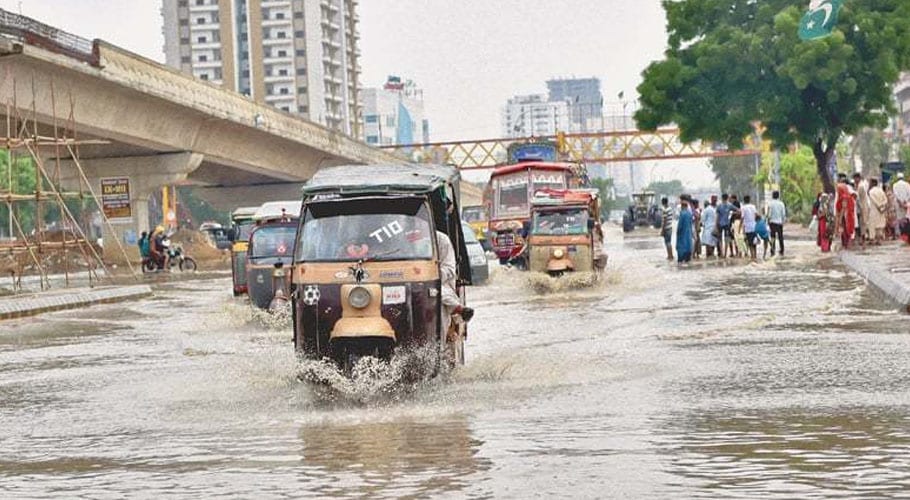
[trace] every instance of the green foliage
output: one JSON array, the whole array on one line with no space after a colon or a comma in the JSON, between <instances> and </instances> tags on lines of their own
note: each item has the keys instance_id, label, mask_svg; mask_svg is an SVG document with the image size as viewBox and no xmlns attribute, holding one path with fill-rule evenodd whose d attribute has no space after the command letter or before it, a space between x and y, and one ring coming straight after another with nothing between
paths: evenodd
<instances>
[{"instance_id":1,"label":"green foliage","mask_svg":"<svg viewBox=\"0 0 910 500\"><path fill-rule=\"evenodd\" d=\"M177 192L181 207L188 212L196 227L203 222L218 222L225 226L230 226L230 212L219 211L213 207L207 202L193 193L193 187L177 187ZM185 218L187 214L181 213L181 219Z\"/></svg>"},{"instance_id":2,"label":"green foliage","mask_svg":"<svg viewBox=\"0 0 910 500\"><path fill-rule=\"evenodd\" d=\"M645 189L645 191L651 191L657 194L658 199L662 197L674 198L684 193L685 188L681 181L677 180L672 180L670 181L652 181Z\"/></svg>"},{"instance_id":3,"label":"green foliage","mask_svg":"<svg viewBox=\"0 0 910 500\"><path fill-rule=\"evenodd\" d=\"M863 172L866 176L870 176L878 172L881 164L887 161L891 148L891 144L882 131L877 129L867 128L861 131L854 137L853 144L853 149L859 157L863 166Z\"/></svg>"},{"instance_id":4,"label":"green foliage","mask_svg":"<svg viewBox=\"0 0 910 500\"><path fill-rule=\"evenodd\" d=\"M884 128L889 112L893 112L892 89L901 71L910 69L910 2L904 0L849 1L845 4L833 34L827 38L806 42L798 38L798 25L807 3L788 0L663 0L668 22L669 46L664 59L653 63L645 70L640 87L641 107L635 116L640 128L649 130L674 122L681 128L681 139L686 142L698 139L724 142L737 149L753 131L753 122L763 123L765 136L781 149L798 142L812 147L818 173L828 189L834 186L823 167L832 155L842 134L855 134L865 127Z\"/></svg>"},{"instance_id":5,"label":"green foliage","mask_svg":"<svg viewBox=\"0 0 910 500\"><path fill-rule=\"evenodd\" d=\"M754 156L729 156L727 157L715 157L710 160L710 167L715 175L720 184L721 192L733 195L742 196L746 194L754 194L756 190L756 186L753 179L756 173L756 160Z\"/></svg>"},{"instance_id":6,"label":"green foliage","mask_svg":"<svg viewBox=\"0 0 910 500\"><path fill-rule=\"evenodd\" d=\"M801 147L792 153L782 153L780 159L780 184L778 189L781 193L782 200L787 207L790 221L806 223L811 219L812 206L818 193L822 191L822 184L816 172L815 159L811 148ZM771 174L775 160L773 154L763 155L761 172L756 176L755 181L760 185L773 185Z\"/></svg>"},{"instance_id":7,"label":"green foliage","mask_svg":"<svg viewBox=\"0 0 910 500\"><path fill-rule=\"evenodd\" d=\"M591 183L592 187L598 189L601 202L601 218L605 219L609 218L609 214L618 204L615 198L614 183L613 178L592 178Z\"/></svg>"}]
</instances>

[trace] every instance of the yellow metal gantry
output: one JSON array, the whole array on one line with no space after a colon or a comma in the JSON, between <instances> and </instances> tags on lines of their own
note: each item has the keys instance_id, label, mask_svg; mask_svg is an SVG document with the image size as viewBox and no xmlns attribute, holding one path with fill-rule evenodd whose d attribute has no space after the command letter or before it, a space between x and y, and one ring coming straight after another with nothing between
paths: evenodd
<instances>
[{"instance_id":1,"label":"yellow metal gantry","mask_svg":"<svg viewBox=\"0 0 910 500\"><path fill-rule=\"evenodd\" d=\"M489 169L506 163L508 149L511 144L538 141L552 141L556 143L563 160L592 164L600 163L683 159L754 155L760 153L760 149L755 148L753 139L747 139L745 149L732 151L723 146L702 142L684 143L679 140L679 129L669 128L648 132L636 130L629 131L582 133L560 133L555 136L490 139L387 146L382 147L412 161L424 163L451 164L462 170Z\"/></svg>"}]
</instances>

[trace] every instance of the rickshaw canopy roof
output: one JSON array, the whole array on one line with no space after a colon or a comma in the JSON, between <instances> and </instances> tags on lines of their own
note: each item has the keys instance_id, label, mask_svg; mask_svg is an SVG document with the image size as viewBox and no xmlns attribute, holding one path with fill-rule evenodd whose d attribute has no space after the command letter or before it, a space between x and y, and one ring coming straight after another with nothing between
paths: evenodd
<instances>
[{"instance_id":1,"label":"rickshaw canopy roof","mask_svg":"<svg viewBox=\"0 0 910 500\"><path fill-rule=\"evenodd\" d=\"M241 207L234 210L231 215L232 220L244 218L252 218L256 213L260 207L253 206L251 207Z\"/></svg>"},{"instance_id":2,"label":"rickshaw canopy roof","mask_svg":"<svg viewBox=\"0 0 910 500\"><path fill-rule=\"evenodd\" d=\"M333 193L344 194L400 193L426 193L434 191L448 184L456 184L459 178L459 172L453 167L436 165L390 164L378 165L352 165L326 168L317 172L303 188L304 196Z\"/></svg>"},{"instance_id":3,"label":"rickshaw canopy roof","mask_svg":"<svg viewBox=\"0 0 910 500\"><path fill-rule=\"evenodd\" d=\"M561 171L572 172L577 168L577 164L562 162L550 162L533 161L529 162L524 162L516 164L504 166L495 169L492 175L495 176L506 175L512 173L526 171L531 169L536 170Z\"/></svg>"},{"instance_id":4,"label":"rickshaw canopy roof","mask_svg":"<svg viewBox=\"0 0 910 500\"><path fill-rule=\"evenodd\" d=\"M278 201L265 203L258 208L253 216L253 220L260 222L281 218L283 215L290 218L298 218L301 212L302 202L298 200L294 201Z\"/></svg>"}]
</instances>

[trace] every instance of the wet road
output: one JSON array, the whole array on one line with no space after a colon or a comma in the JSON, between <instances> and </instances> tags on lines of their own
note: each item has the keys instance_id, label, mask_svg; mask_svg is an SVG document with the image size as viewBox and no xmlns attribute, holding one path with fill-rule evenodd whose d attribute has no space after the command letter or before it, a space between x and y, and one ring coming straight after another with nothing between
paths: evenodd
<instances>
[{"instance_id":1,"label":"wet road","mask_svg":"<svg viewBox=\"0 0 910 500\"><path fill-rule=\"evenodd\" d=\"M477 311L467 349L469 363L447 382L429 382L411 393L364 404L321 399L297 379L290 332L281 325L264 325L230 297L228 279L176 283L162 287L154 299L0 323L0 496L13 498L84 497L88 498L237 496L246 498L321 497L545 497L805 498L905 496L910 489L910 324L834 261L818 257L809 244L791 244L792 258L759 265L708 265L679 270L663 262L655 239L614 240L607 286L539 296L529 291L527 275L496 270L491 285L470 292Z\"/></svg>"}]
</instances>

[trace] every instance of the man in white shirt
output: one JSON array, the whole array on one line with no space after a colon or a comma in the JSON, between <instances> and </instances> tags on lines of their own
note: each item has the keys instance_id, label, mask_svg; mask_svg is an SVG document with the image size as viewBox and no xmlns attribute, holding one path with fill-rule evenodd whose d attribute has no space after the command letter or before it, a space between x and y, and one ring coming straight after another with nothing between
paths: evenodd
<instances>
[{"instance_id":1,"label":"man in white shirt","mask_svg":"<svg viewBox=\"0 0 910 500\"><path fill-rule=\"evenodd\" d=\"M757 260L756 246L755 242L756 236L756 221L757 209L751 202L751 196L745 195L743 198L743 204L740 210L742 217L743 232L745 236L747 246L749 249L751 258L753 261Z\"/></svg>"},{"instance_id":2,"label":"man in white shirt","mask_svg":"<svg viewBox=\"0 0 910 500\"><path fill-rule=\"evenodd\" d=\"M910 203L910 184L904 180L904 174L900 172L897 176L898 180L893 186L893 190L895 198L900 208L906 210L907 208L907 204ZM901 218L904 214L899 213L897 217Z\"/></svg>"},{"instance_id":3,"label":"man in white shirt","mask_svg":"<svg viewBox=\"0 0 910 500\"><path fill-rule=\"evenodd\" d=\"M769 203L767 216L769 225L771 241L771 255L775 256L777 243L779 241L780 253L782 258L784 255L784 247L783 226L786 219L787 213L785 205L780 199L780 192L775 190L772 194L772 199Z\"/></svg>"}]
</instances>

